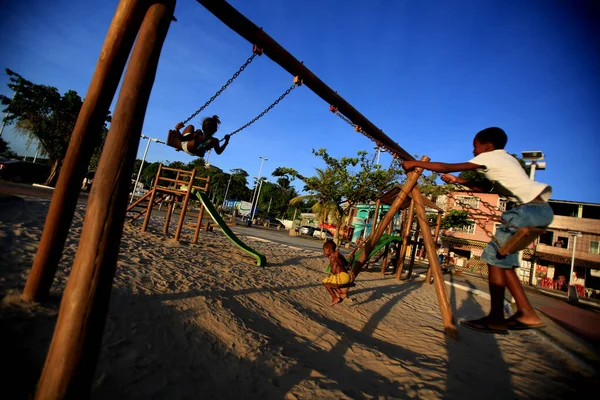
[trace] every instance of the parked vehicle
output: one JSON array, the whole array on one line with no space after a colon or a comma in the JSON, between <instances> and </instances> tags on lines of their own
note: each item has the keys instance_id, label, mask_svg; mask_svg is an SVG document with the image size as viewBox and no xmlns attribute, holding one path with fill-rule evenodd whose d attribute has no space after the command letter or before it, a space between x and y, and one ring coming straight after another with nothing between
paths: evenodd
<instances>
[{"instance_id":1,"label":"parked vehicle","mask_svg":"<svg viewBox=\"0 0 600 400\"><path fill-rule=\"evenodd\" d=\"M274 218L270 217L265 217L263 220L263 225L266 227L274 227L278 229L285 229L285 225L278 220Z\"/></svg>"},{"instance_id":2,"label":"parked vehicle","mask_svg":"<svg viewBox=\"0 0 600 400\"><path fill-rule=\"evenodd\" d=\"M307 235L312 236L315 230L315 228L311 226L301 226L297 229L299 229L299 234L303 235Z\"/></svg>"},{"instance_id":3,"label":"parked vehicle","mask_svg":"<svg viewBox=\"0 0 600 400\"><path fill-rule=\"evenodd\" d=\"M50 167L49 165L18 160L7 160L5 159L0 161L0 179L24 183L44 183L50 174Z\"/></svg>"},{"instance_id":4,"label":"parked vehicle","mask_svg":"<svg viewBox=\"0 0 600 400\"><path fill-rule=\"evenodd\" d=\"M319 238L322 239L332 239L335 237L334 236L330 231L325 229L321 232L321 230L319 229L315 229L313 233L313 237Z\"/></svg>"}]
</instances>

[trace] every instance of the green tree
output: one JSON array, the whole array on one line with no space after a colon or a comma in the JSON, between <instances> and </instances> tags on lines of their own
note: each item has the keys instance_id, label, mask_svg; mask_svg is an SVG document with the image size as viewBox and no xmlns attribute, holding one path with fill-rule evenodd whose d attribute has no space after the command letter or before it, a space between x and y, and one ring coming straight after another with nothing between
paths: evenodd
<instances>
[{"instance_id":1,"label":"green tree","mask_svg":"<svg viewBox=\"0 0 600 400\"><path fill-rule=\"evenodd\" d=\"M7 142L0 137L0 157L11 158L17 158L18 156L9 146Z\"/></svg>"},{"instance_id":2,"label":"green tree","mask_svg":"<svg viewBox=\"0 0 600 400\"><path fill-rule=\"evenodd\" d=\"M443 216L441 223L441 229L460 228L471 225L475 221L469 220L469 213L464 210L452 210L447 213Z\"/></svg>"},{"instance_id":3,"label":"green tree","mask_svg":"<svg viewBox=\"0 0 600 400\"><path fill-rule=\"evenodd\" d=\"M326 149L313 150L314 155L323 159L326 165L326 169L317 169L317 175L310 177L301 177L305 184L304 190L310 194L292 199L292 205L299 204L311 198L317 201L312 208L318 215L322 224L328 217L337 225L336 234L343 229L348 215L351 209L360 203L368 203L375 200L378 195L398 183L402 173L399 165L396 161L387 169L382 169L380 164L375 164L375 155L369 159L367 151L359 151L356 157L343 157L338 159L330 156Z\"/></svg>"},{"instance_id":4,"label":"green tree","mask_svg":"<svg viewBox=\"0 0 600 400\"><path fill-rule=\"evenodd\" d=\"M4 121L8 124L15 124L18 131L30 137L35 137L39 142L49 158L52 166L51 172L45 184L51 185L55 183L62 161L66 153L73 129L83 102L77 92L69 90L62 96L56 87L32 83L13 71L7 69L6 71L10 78L9 87L14 93L13 99L0 94L0 102L7 107L3 110L6 114ZM107 129L107 124L111 121L108 113L102 130L93 135L95 139L94 148L101 145Z\"/></svg>"},{"instance_id":5,"label":"green tree","mask_svg":"<svg viewBox=\"0 0 600 400\"><path fill-rule=\"evenodd\" d=\"M476 183L478 187L487 188L492 188L493 186L491 182L485 178L484 174L480 172L475 170L469 171L463 171L459 173L458 178L465 179ZM528 176L530 173L531 167L527 165L524 160L517 155L513 153L510 154L518 160L523 169Z\"/></svg>"}]
</instances>

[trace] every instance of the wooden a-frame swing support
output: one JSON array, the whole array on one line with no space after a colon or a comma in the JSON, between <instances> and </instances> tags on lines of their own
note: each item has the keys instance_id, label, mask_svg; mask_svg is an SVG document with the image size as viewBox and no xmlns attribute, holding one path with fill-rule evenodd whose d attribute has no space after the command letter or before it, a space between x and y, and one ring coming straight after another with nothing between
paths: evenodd
<instances>
[{"instance_id":1,"label":"wooden a-frame swing support","mask_svg":"<svg viewBox=\"0 0 600 400\"><path fill-rule=\"evenodd\" d=\"M91 82L74 129L50 206L37 253L23 293L23 300L36 301L47 296L63 251L77 202L81 182L92 153L93 135L99 132L129 57L129 62L123 81L109 132L101 156L89 198L80 239L68 281L63 294L55 330L34 399L81 399L89 396L102 338L129 196L130 179L139 143L143 122L163 43L174 15L176 0L121 0L111 23ZM330 88L264 32L223 0L198 0L205 7L239 34L264 49L264 53L294 76L300 76L309 88L357 125L374 140L400 158L413 159L410 155ZM413 198L422 230L446 333L456 339L457 333L419 190L416 183L422 171L417 169L409 174L408 180L373 234L369 238L361 255L355 264L355 273L358 274L374 245L390 223L410 191Z\"/></svg>"},{"instance_id":2,"label":"wooden a-frame swing support","mask_svg":"<svg viewBox=\"0 0 600 400\"><path fill-rule=\"evenodd\" d=\"M155 177L152 189L129 206L125 212L133 211L135 207L142 203L146 199L148 202L146 208L131 218L134 220L140 216L145 215L141 230L145 232L148 226L153 208L156 204L156 197L167 194L173 196L173 198L180 196L183 198L182 207L175 233L174 240L179 241L184 223L189 199L193 189L207 193L210 181L210 177L196 177L196 170L189 171L165 167L160 163ZM200 205L197 222L194 226L195 230L194 234L193 243L197 243L204 213L204 205ZM168 234L168 230L171 218L176 202L172 201L168 206L163 229L163 234ZM176 173L176 178L169 178L161 175L163 171L170 171ZM166 187L160 182L166 182L176 187ZM201 186L196 185L196 181L200 181ZM178 185L184 189L176 189Z\"/></svg>"}]
</instances>

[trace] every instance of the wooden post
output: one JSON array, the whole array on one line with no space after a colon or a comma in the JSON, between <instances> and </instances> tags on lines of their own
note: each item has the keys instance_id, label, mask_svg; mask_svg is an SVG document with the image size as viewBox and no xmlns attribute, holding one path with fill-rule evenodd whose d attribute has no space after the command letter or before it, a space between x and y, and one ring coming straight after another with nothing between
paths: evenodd
<instances>
[{"instance_id":1,"label":"wooden post","mask_svg":"<svg viewBox=\"0 0 600 400\"><path fill-rule=\"evenodd\" d=\"M179 241L181 234L181 232L184 222L190 195L193 187L196 171L194 168L190 177L190 180L187 186L187 190L183 201L182 206L180 213L180 217L175 235L175 241Z\"/></svg>"},{"instance_id":2,"label":"wooden post","mask_svg":"<svg viewBox=\"0 0 600 400\"><path fill-rule=\"evenodd\" d=\"M201 227L204 211L204 205L202 204L201 203L200 207L197 224L196 225L193 241L193 243L197 243L199 235L200 229L201 231Z\"/></svg>"},{"instance_id":3,"label":"wooden post","mask_svg":"<svg viewBox=\"0 0 600 400\"><path fill-rule=\"evenodd\" d=\"M153 186L152 191L147 208L146 214L142 226L141 231L144 232L146 231L151 215L152 210L157 191L158 184L162 170L163 165L159 164L158 170L155 178Z\"/></svg>"},{"instance_id":4,"label":"wooden post","mask_svg":"<svg viewBox=\"0 0 600 400\"><path fill-rule=\"evenodd\" d=\"M379 215L380 203L381 203L380 199L377 199L376 201L373 219L371 233L370 231L369 237L371 237L374 233L376 230L378 223L379 219Z\"/></svg>"},{"instance_id":5,"label":"wooden post","mask_svg":"<svg viewBox=\"0 0 600 400\"><path fill-rule=\"evenodd\" d=\"M420 228L418 224L415 231L415 238L413 243L411 247L411 254L409 263L409 267L407 273L407 279L411 279L414 266L415 258L418 247Z\"/></svg>"},{"instance_id":6,"label":"wooden post","mask_svg":"<svg viewBox=\"0 0 600 400\"><path fill-rule=\"evenodd\" d=\"M400 280L401 278L406 256L410 232L412 228L414 211L414 200L411 200L410 205L408 212L406 224L405 228L403 232L402 242L399 257L398 266L396 272L396 279Z\"/></svg>"},{"instance_id":7,"label":"wooden post","mask_svg":"<svg viewBox=\"0 0 600 400\"><path fill-rule=\"evenodd\" d=\"M163 229L163 234L168 235L168 231L171 217L174 210L176 206L177 197L175 195L171 195L172 200L170 204L168 205L167 212L165 219L165 223ZM175 180L178 180L180 176L180 172L178 170L176 176ZM176 185L175 188L173 189L176 189Z\"/></svg>"},{"instance_id":8,"label":"wooden post","mask_svg":"<svg viewBox=\"0 0 600 400\"><path fill-rule=\"evenodd\" d=\"M422 172L422 168L416 168L409 175L406 182L396 197L382 221L378 226L374 234L369 236L366 242L362 253L357 261L355 262L351 272L351 276L356 277L359 273L369 256L377 242L383 233L387 225L391 222L410 192L416 184L417 181ZM429 157L423 156L420 161L429 161Z\"/></svg>"},{"instance_id":9,"label":"wooden post","mask_svg":"<svg viewBox=\"0 0 600 400\"><path fill-rule=\"evenodd\" d=\"M381 274L384 275L385 274L386 266L388 261L389 255L389 246L391 245L387 244L385 248L384 257L382 263L381 270ZM391 235L392 231L393 220L392 221L387 227L386 232L386 233Z\"/></svg>"},{"instance_id":10,"label":"wooden post","mask_svg":"<svg viewBox=\"0 0 600 400\"><path fill-rule=\"evenodd\" d=\"M41 301L48 296L67 238L81 188L95 145L98 141L108 110L113 99L148 3L141 0L121 0L109 28L89 87L75 125L52 198L35 258L22 295L23 301Z\"/></svg>"},{"instance_id":11,"label":"wooden post","mask_svg":"<svg viewBox=\"0 0 600 400\"><path fill-rule=\"evenodd\" d=\"M168 235L168 230L170 222L171 217L176 205L176 197L175 195L171 195L171 201L168 205L167 212L165 219L165 223L163 229L163 234Z\"/></svg>"},{"instance_id":12,"label":"wooden post","mask_svg":"<svg viewBox=\"0 0 600 400\"><path fill-rule=\"evenodd\" d=\"M89 198L80 240L71 271L61 303L56 327L35 396L36 400L81 399L89 397L102 338L123 227L128 200L130 182L144 118L156 71L161 49L173 16L175 0L163 0L150 6L145 16L123 81L114 115Z\"/></svg>"},{"instance_id":13,"label":"wooden post","mask_svg":"<svg viewBox=\"0 0 600 400\"><path fill-rule=\"evenodd\" d=\"M436 223L436 227L434 233L434 240L436 252L437 255L437 242L441 225L442 218L443 212L438 212ZM427 268L426 281L427 283L431 283L431 266L429 266L428 270ZM439 263L439 258L438 261Z\"/></svg>"},{"instance_id":14,"label":"wooden post","mask_svg":"<svg viewBox=\"0 0 600 400\"><path fill-rule=\"evenodd\" d=\"M433 240L420 191L417 186L412 189L412 197L414 201L417 215L418 223L421 228L421 232L423 236L425 248L434 279L435 288L446 334L453 339L458 339L458 335L457 330L450 305L443 278L441 268L438 261Z\"/></svg>"}]
</instances>

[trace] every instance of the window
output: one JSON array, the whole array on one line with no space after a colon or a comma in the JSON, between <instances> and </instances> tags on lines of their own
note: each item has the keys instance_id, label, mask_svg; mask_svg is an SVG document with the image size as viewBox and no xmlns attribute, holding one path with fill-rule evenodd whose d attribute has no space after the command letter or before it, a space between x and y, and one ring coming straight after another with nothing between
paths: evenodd
<instances>
[{"instance_id":1,"label":"window","mask_svg":"<svg viewBox=\"0 0 600 400\"><path fill-rule=\"evenodd\" d=\"M600 242L598 241L592 241L594 240L590 241L590 245L589 252L593 254L600 254L599 244Z\"/></svg>"},{"instance_id":2,"label":"window","mask_svg":"<svg viewBox=\"0 0 600 400\"><path fill-rule=\"evenodd\" d=\"M471 196L457 196L455 197L457 205L462 206L471 207L476 209L478 208L479 200L477 197Z\"/></svg>"},{"instance_id":3,"label":"window","mask_svg":"<svg viewBox=\"0 0 600 400\"><path fill-rule=\"evenodd\" d=\"M554 240L554 232L550 231L547 231L540 235L539 239L539 243L551 246L555 243Z\"/></svg>"},{"instance_id":4,"label":"window","mask_svg":"<svg viewBox=\"0 0 600 400\"><path fill-rule=\"evenodd\" d=\"M461 232L469 234L474 234L475 232L475 223L472 223L472 224L459 228L453 228L453 230L457 232Z\"/></svg>"},{"instance_id":5,"label":"window","mask_svg":"<svg viewBox=\"0 0 600 400\"><path fill-rule=\"evenodd\" d=\"M506 211L506 209L508 201L504 199L499 199L499 203L498 208L500 211Z\"/></svg>"}]
</instances>

